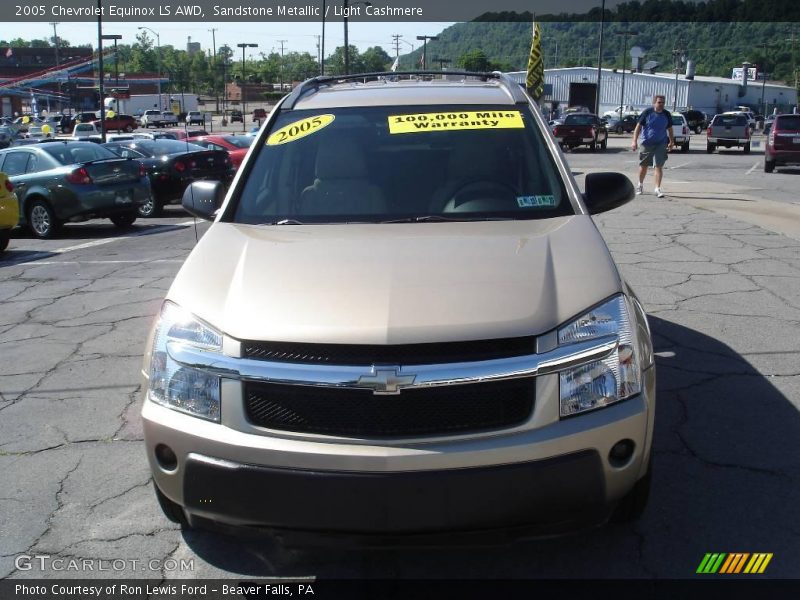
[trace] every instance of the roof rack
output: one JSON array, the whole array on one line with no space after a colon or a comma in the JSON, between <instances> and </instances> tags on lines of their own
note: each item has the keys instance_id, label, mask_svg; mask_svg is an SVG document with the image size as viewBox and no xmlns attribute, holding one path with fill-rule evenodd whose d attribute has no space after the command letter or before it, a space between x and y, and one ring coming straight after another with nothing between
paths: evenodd
<instances>
[{"instance_id":1,"label":"roof rack","mask_svg":"<svg viewBox=\"0 0 800 600\"><path fill-rule=\"evenodd\" d=\"M357 74L318 76L304 81L293 90L286 99L280 108L292 110L302 96L318 91L322 87L350 81L355 81L367 79L392 78L403 76L419 76L432 75L443 76L458 75L477 78L483 81L496 80L502 84L516 102L528 102L527 97L520 85L500 71L488 72L454 71L420 70L418 71L397 71L362 73Z\"/></svg>"}]
</instances>

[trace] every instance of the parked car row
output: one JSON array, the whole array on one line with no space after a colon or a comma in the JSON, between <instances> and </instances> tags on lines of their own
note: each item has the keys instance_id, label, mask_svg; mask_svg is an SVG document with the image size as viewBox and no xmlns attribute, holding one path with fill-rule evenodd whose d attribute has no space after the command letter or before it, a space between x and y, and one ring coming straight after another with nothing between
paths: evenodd
<instances>
[{"instance_id":1,"label":"parked car row","mask_svg":"<svg viewBox=\"0 0 800 600\"><path fill-rule=\"evenodd\" d=\"M227 150L207 148L184 141L169 139L115 140L102 145L79 140L56 140L0 150L0 251L7 246L10 230L18 224L26 227L38 238L47 239L55 236L65 223L108 217L117 227L127 228L139 217L157 216L165 204L180 201L184 191L193 181L204 180L221 181L226 187L233 178L235 168Z\"/></svg>"},{"instance_id":2,"label":"parked car row","mask_svg":"<svg viewBox=\"0 0 800 600\"><path fill-rule=\"evenodd\" d=\"M162 139L160 140L141 140L110 142L102 146L121 158L137 160L142 166L149 180L152 193L150 199L136 208L140 217L154 217L160 215L163 205L180 202L184 191L194 180L214 180L229 184L235 172L227 150L211 150L187 141Z\"/></svg>"}]
</instances>

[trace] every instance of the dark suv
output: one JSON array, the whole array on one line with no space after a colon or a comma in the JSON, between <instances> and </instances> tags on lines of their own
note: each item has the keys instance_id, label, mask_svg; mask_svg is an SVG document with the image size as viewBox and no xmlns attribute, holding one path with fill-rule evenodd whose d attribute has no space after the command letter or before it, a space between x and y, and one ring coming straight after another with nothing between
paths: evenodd
<instances>
[{"instance_id":1,"label":"dark suv","mask_svg":"<svg viewBox=\"0 0 800 600\"><path fill-rule=\"evenodd\" d=\"M697 110L687 110L680 113L685 117L690 129L696 133L700 133L707 128L709 120L706 114Z\"/></svg>"},{"instance_id":2,"label":"dark suv","mask_svg":"<svg viewBox=\"0 0 800 600\"><path fill-rule=\"evenodd\" d=\"M230 113L230 122L243 122L243 114L241 110L231 110Z\"/></svg>"}]
</instances>

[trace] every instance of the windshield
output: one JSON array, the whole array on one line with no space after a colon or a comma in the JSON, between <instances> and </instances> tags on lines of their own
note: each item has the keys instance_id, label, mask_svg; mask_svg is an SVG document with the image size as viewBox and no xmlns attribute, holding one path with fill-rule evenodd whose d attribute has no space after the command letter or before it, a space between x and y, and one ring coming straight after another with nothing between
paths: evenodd
<instances>
[{"instance_id":1,"label":"windshield","mask_svg":"<svg viewBox=\"0 0 800 600\"><path fill-rule=\"evenodd\" d=\"M145 155L150 157L189 152L202 151L207 149L194 144L168 139L160 139L156 141L144 141L136 142L132 147L140 151Z\"/></svg>"},{"instance_id":2,"label":"windshield","mask_svg":"<svg viewBox=\"0 0 800 600\"><path fill-rule=\"evenodd\" d=\"M713 126L742 126L747 125L747 120L744 116L736 115L718 115L714 117Z\"/></svg>"},{"instance_id":3,"label":"windshield","mask_svg":"<svg viewBox=\"0 0 800 600\"><path fill-rule=\"evenodd\" d=\"M244 187L228 206L221 220L256 224L285 222L300 223L380 222L396 220L472 220L492 218L532 219L574 214L561 179L526 106L409 106L342 108L308 111L288 111L281 114L248 170Z\"/></svg>"},{"instance_id":4,"label":"windshield","mask_svg":"<svg viewBox=\"0 0 800 600\"><path fill-rule=\"evenodd\" d=\"M41 148L57 160L60 164L65 165L108 159L118 158L116 155L100 145L89 142L78 142L74 143L55 143L42 145Z\"/></svg>"},{"instance_id":5,"label":"windshield","mask_svg":"<svg viewBox=\"0 0 800 600\"><path fill-rule=\"evenodd\" d=\"M223 138L225 141L238 148L249 148L255 140L255 138L251 136L224 136Z\"/></svg>"},{"instance_id":6,"label":"windshield","mask_svg":"<svg viewBox=\"0 0 800 600\"><path fill-rule=\"evenodd\" d=\"M566 117L564 124L567 125L592 125L596 122L593 115L579 114L574 114Z\"/></svg>"},{"instance_id":7,"label":"windshield","mask_svg":"<svg viewBox=\"0 0 800 600\"><path fill-rule=\"evenodd\" d=\"M800 131L800 115L797 116L793 115L782 115L777 118L775 122L776 129L785 130L796 131Z\"/></svg>"},{"instance_id":8,"label":"windshield","mask_svg":"<svg viewBox=\"0 0 800 600\"><path fill-rule=\"evenodd\" d=\"M680 126L684 125L684 120L683 116L673 115L672 120L672 124L675 126Z\"/></svg>"}]
</instances>

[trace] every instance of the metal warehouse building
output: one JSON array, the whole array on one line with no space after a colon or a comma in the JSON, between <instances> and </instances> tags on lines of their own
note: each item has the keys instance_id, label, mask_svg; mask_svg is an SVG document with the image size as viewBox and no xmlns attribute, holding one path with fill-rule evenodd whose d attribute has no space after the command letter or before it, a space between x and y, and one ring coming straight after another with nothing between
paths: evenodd
<instances>
[{"instance_id":1,"label":"metal warehouse building","mask_svg":"<svg viewBox=\"0 0 800 600\"><path fill-rule=\"evenodd\" d=\"M792 112L798 105L797 92L795 88L779 84L750 81L744 86L741 81L717 77L697 76L688 80L684 74L679 74L677 80L674 73L659 73L625 72L623 101L623 73L609 69L603 69L600 90L600 113L615 109L622 104L631 105L640 110L652 105L652 97L656 94L666 95L666 107L691 108L712 114L734 109L738 106L751 106L755 112L762 112L762 94L768 115L775 110L780 113ZM575 67L545 70L545 103L563 108L571 104L584 104L592 108L596 91L597 69L592 67ZM517 82L524 83L526 72L509 73ZM591 94L592 103L576 101L576 96Z\"/></svg>"}]
</instances>

